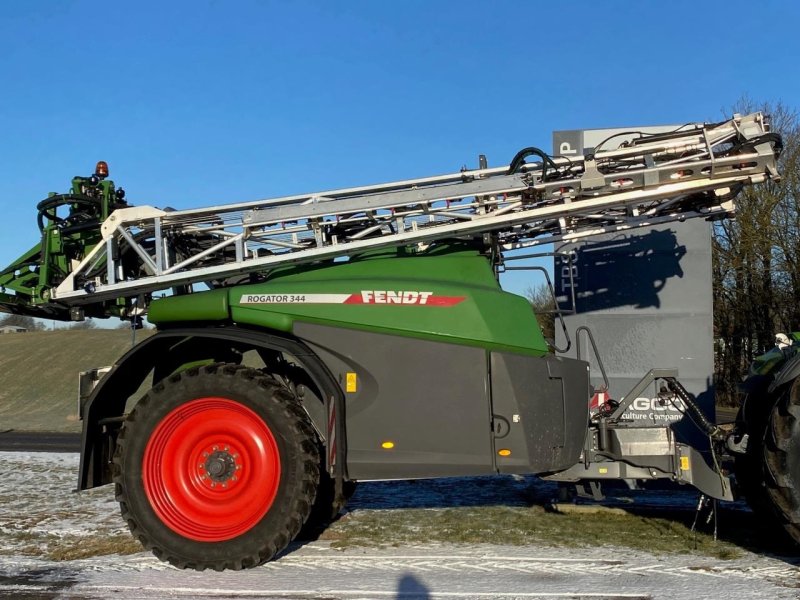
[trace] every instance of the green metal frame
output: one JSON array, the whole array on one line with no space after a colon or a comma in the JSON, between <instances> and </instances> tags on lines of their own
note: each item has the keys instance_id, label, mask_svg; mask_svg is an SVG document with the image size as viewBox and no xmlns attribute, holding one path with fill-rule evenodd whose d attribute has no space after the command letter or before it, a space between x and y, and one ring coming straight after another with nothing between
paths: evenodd
<instances>
[{"instance_id":1,"label":"green metal frame","mask_svg":"<svg viewBox=\"0 0 800 600\"><path fill-rule=\"evenodd\" d=\"M41 241L0 272L0 311L52 319L69 320L71 315L68 307L51 302L50 290L60 284L71 271L73 262L83 259L101 240L100 224L116 209L126 205L111 180L94 175L89 177L76 176L72 179L70 191L65 194L52 193L38 205L38 222L41 232ZM118 315L125 306L124 300L87 306L85 312L90 316Z\"/></svg>"}]
</instances>

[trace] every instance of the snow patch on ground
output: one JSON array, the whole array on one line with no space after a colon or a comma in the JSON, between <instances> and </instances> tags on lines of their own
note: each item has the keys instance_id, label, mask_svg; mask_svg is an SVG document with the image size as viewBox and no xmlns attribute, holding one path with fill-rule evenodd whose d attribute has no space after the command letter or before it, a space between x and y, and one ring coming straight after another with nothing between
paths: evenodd
<instances>
[{"instance_id":1,"label":"snow patch on ground","mask_svg":"<svg viewBox=\"0 0 800 600\"><path fill-rule=\"evenodd\" d=\"M77 454L0 453L4 476L0 481L0 598L279 598L636 598L695 599L714 597L800 599L800 569L796 560L748 553L741 559L727 561L687 555L656 556L618 548L569 549L529 546L418 544L395 548L353 548L338 550L321 541L291 547L282 557L259 568L243 572L197 573L176 570L147 553L101 556L77 560L57 561L46 558L54 547L128 534L110 486L74 494L78 461ZM465 488L463 480L440 480L428 482L385 482L362 485L350 505L352 512L396 508L431 508L495 504L527 506L533 497L551 497L557 492L554 485L522 477L473 478ZM696 496L663 494L665 507L680 503L691 506ZM618 502L628 501L623 493Z\"/></svg>"},{"instance_id":2,"label":"snow patch on ground","mask_svg":"<svg viewBox=\"0 0 800 600\"><path fill-rule=\"evenodd\" d=\"M3 541L0 551L0 555L29 553L31 545L48 540L71 537L82 538L104 535L125 533L128 529L119 516L118 505L115 501L110 487L92 490L81 494L75 493L78 464L78 458L76 454L20 453L0 452L0 462L3 466L4 474L0 488L0 535Z\"/></svg>"}]
</instances>

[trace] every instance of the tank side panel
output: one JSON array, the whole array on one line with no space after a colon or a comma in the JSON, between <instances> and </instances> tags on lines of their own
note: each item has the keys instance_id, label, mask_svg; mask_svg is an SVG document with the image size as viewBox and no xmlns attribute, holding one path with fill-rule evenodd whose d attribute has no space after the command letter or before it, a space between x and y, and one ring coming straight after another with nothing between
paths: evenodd
<instances>
[{"instance_id":1,"label":"tank side panel","mask_svg":"<svg viewBox=\"0 0 800 600\"><path fill-rule=\"evenodd\" d=\"M540 358L513 354L492 352L491 357L491 382L495 437L494 442L497 452L498 471L508 473L544 473L568 468L578 461L586 437L588 421L589 383L587 362L549 356Z\"/></svg>"},{"instance_id":2,"label":"tank side panel","mask_svg":"<svg viewBox=\"0 0 800 600\"><path fill-rule=\"evenodd\" d=\"M355 480L416 478L488 474L495 472L493 464L488 387L488 369L486 352L479 348L295 322L294 334L312 348L328 367L346 392L346 424L347 472Z\"/></svg>"}]
</instances>

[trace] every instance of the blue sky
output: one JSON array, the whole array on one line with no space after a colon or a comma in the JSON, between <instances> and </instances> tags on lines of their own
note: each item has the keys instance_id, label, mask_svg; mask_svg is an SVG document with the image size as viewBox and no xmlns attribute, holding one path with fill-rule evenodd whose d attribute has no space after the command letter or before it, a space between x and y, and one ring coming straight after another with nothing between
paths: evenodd
<instances>
[{"instance_id":1,"label":"blue sky","mask_svg":"<svg viewBox=\"0 0 800 600\"><path fill-rule=\"evenodd\" d=\"M511 2L431 1L317 2L193 1L124 3L44 1L0 3L0 102L2 186L0 190L0 262L4 266L38 241L34 206L50 191L66 191L72 175L89 175L98 159L109 161L112 179L127 190L130 203L185 208L450 172L486 153L491 165L505 164L522 147L535 144L549 150L552 130L716 120L742 96L800 107L799 44L796 31L800 10L798 2Z\"/></svg>"}]
</instances>

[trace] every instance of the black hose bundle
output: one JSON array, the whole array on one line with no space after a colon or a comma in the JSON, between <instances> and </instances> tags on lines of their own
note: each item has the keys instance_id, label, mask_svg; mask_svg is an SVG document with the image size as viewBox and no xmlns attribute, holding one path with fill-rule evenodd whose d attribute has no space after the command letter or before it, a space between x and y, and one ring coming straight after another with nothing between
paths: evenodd
<instances>
[{"instance_id":1,"label":"black hose bundle","mask_svg":"<svg viewBox=\"0 0 800 600\"><path fill-rule=\"evenodd\" d=\"M512 174L518 171L521 166L525 164L525 160L528 156L535 155L541 158L542 162L542 181L546 181L546 173L549 165L551 168L557 171L558 167L549 155L540 149L535 147L526 147L518 152L511 161L507 174Z\"/></svg>"},{"instance_id":2,"label":"black hose bundle","mask_svg":"<svg viewBox=\"0 0 800 600\"><path fill-rule=\"evenodd\" d=\"M711 436L718 434L722 431L707 418L694 399L680 383L674 378L664 378L670 391L680 398L691 413L692 421L706 433Z\"/></svg>"}]
</instances>

